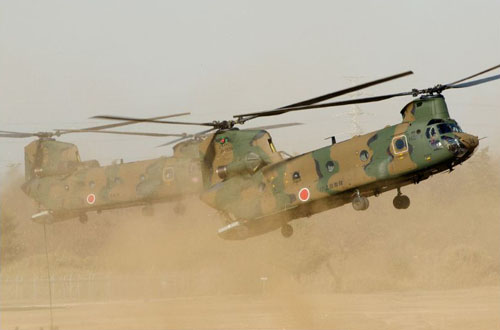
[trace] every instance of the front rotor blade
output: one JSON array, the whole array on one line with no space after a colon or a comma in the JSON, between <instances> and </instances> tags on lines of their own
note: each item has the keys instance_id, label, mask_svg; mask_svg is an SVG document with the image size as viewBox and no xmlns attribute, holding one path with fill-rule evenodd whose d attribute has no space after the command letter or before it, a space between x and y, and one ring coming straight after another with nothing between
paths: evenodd
<instances>
[{"instance_id":1,"label":"front rotor blade","mask_svg":"<svg viewBox=\"0 0 500 330\"><path fill-rule=\"evenodd\" d=\"M395 97L403 96L412 95L412 92L402 92L404 93L391 94L372 97L363 98L334 102L319 104L304 106L282 109L253 113L246 114L235 116L236 117L243 117L243 121L247 121L244 117L258 118L256 117L272 116L290 112L311 109L330 107L346 105L355 104L367 103L372 102L376 102L388 99Z\"/></svg>"},{"instance_id":2,"label":"front rotor blade","mask_svg":"<svg viewBox=\"0 0 500 330\"><path fill-rule=\"evenodd\" d=\"M125 121L127 122L97 126L94 127L84 128L81 130L99 130L103 129L114 128L129 125L134 124L137 122ZM190 112L184 112L186 113L181 113L163 116L148 118L145 119L149 120L155 120L164 119L168 118L181 116L190 115Z\"/></svg>"},{"instance_id":3,"label":"front rotor blade","mask_svg":"<svg viewBox=\"0 0 500 330\"><path fill-rule=\"evenodd\" d=\"M407 76L414 73L411 71L407 71L402 73L401 73L362 84L331 93L303 101L299 102L286 106L278 108L279 109L289 108L308 105L314 104L320 102L336 97L356 91L389 81Z\"/></svg>"},{"instance_id":4,"label":"front rotor blade","mask_svg":"<svg viewBox=\"0 0 500 330\"><path fill-rule=\"evenodd\" d=\"M485 83L496 80L500 79L500 74L498 75L492 76L476 80L469 82L448 86L446 86L446 89L457 88L462 88L469 87Z\"/></svg>"},{"instance_id":5,"label":"front rotor blade","mask_svg":"<svg viewBox=\"0 0 500 330\"><path fill-rule=\"evenodd\" d=\"M100 115L98 116L94 116L90 118L97 119L118 120L122 121L135 122L157 123L164 124L174 124L185 125L206 126L214 126L214 123L203 123L185 122L165 121L157 120L153 120L145 118L136 118L128 117L114 116L104 115Z\"/></svg>"},{"instance_id":6,"label":"front rotor blade","mask_svg":"<svg viewBox=\"0 0 500 330\"><path fill-rule=\"evenodd\" d=\"M491 71L495 69L500 68L500 65L496 65L496 66L490 68L483 71L467 77L451 83L446 85L447 86L449 86L457 84L466 80L468 80L475 77Z\"/></svg>"}]
</instances>

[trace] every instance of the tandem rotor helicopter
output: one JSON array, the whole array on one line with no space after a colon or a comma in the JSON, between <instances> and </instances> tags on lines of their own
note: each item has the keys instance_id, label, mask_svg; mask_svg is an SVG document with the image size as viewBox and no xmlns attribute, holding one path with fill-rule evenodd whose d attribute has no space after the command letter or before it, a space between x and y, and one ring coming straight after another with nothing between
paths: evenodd
<instances>
[{"instance_id":1,"label":"tandem rotor helicopter","mask_svg":"<svg viewBox=\"0 0 500 330\"><path fill-rule=\"evenodd\" d=\"M479 142L478 137L463 132L457 122L450 117L442 91L470 87L500 79L500 74L476 80L471 79L500 67L496 66L448 84L398 93L326 103L321 102L372 86L413 74L408 71L272 110L235 115L233 120L197 123L162 120L158 118L134 118L114 116L96 116L92 118L119 120L125 123L152 123L206 126L206 130L196 134L183 135L168 144L176 143L174 151L181 146L190 146L189 161L198 166L194 172L183 176L184 164L178 167L164 163L154 166L149 175L147 166L120 172L128 164L119 164L112 168L88 166L77 157L72 159L73 165L63 174L49 171L54 168L67 168L60 165L62 150L54 150L52 155L44 151L42 143L62 143L43 137L26 147L26 183L22 186L25 192L39 202L44 198L60 209L47 209L40 211L54 214L63 207L74 215L107 208L106 204L98 205L101 195L111 196L110 191L118 192L127 182L114 182L111 175L106 177L104 173L122 173L122 177L132 176L135 183L143 178L152 184L163 185L168 178L178 178L180 185L188 185L194 176L200 180L196 188L201 200L221 213L225 224L217 231L221 238L233 240L244 239L279 229L284 237L290 237L294 232L289 222L349 203L359 212L369 208L369 198L393 189L397 191L393 204L396 209L407 209L411 200L401 192L401 187L418 183L437 173L451 170L471 157ZM256 118L273 116L298 111L380 101L410 95L415 98L400 110L403 122L337 143L333 136L331 145L296 156L287 158L277 151L269 134L265 129L288 126L293 124L272 125L264 128L240 129L236 127ZM90 183L98 181L98 174L106 178L98 189ZM33 155L44 154L36 164ZM7 134L25 134L10 132L0 137L19 137ZM126 204L135 204L134 196L133 196ZM51 158L47 168L42 161ZM51 196L51 188L58 192ZM40 205L46 208L47 201ZM81 130L67 130L63 133Z\"/></svg>"}]
</instances>

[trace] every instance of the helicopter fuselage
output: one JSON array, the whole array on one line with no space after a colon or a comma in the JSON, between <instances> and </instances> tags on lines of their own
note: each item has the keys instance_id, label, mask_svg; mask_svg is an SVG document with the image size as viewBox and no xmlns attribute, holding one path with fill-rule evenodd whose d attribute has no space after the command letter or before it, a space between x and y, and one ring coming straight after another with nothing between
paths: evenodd
<instances>
[{"instance_id":1,"label":"helicopter fuselage","mask_svg":"<svg viewBox=\"0 0 500 330\"><path fill-rule=\"evenodd\" d=\"M427 179L432 175L452 168L469 158L478 144L478 138L463 132L455 121L449 117L448 111L443 96L437 95L414 100L402 110L403 123L391 126L291 158L272 163L261 168L251 175L233 177L214 185L203 193L202 198L206 203L223 212L228 219L227 225L219 230L219 236L228 239L243 239L277 229L293 219L304 217L349 203L357 196L367 197Z\"/></svg>"},{"instance_id":2,"label":"helicopter fuselage","mask_svg":"<svg viewBox=\"0 0 500 330\"><path fill-rule=\"evenodd\" d=\"M42 139L33 142L25 148L26 162L26 181L22 187L23 191L38 203L40 211L31 217L34 221L46 223L60 221L76 217L86 219L86 213L92 211L99 211L141 205L150 205L154 203L178 201L189 195L200 193L203 187L199 158L186 154L185 150L172 157L162 157L155 159L127 163L117 162L108 166L100 166L97 161L80 161L76 145L51 139Z\"/></svg>"}]
</instances>

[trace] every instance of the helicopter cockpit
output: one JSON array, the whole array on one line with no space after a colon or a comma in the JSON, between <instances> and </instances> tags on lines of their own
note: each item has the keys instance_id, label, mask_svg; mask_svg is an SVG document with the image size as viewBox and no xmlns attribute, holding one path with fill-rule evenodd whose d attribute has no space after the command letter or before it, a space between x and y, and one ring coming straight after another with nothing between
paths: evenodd
<instances>
[{"instance_id":1,"label":"helicopter cockpit","mask_svg":"<svg viewBox=\"0 0 500 330\"><path fill-rule=\"evenodd\" d=\"M425 134L428 139L430 144L435 150L445 148L456 154L460 154L462 149L460 145L460 140L452 133L464 133L456 121L452 120L441 120L443 119L434 120L436 119L429 121Z\"/></svg>"}]
</instances>

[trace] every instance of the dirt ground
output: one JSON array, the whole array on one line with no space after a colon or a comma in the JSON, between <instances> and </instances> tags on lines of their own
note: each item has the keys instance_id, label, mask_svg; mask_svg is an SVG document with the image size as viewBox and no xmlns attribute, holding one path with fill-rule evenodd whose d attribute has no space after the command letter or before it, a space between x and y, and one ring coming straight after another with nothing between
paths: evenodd
<instances>
[{"instance_id":1,"label":"dirt ground","mask_svg":"<svg viewBox=\"0 0 500 330\"><path fill-rule=\"evenodd\" d=\"M122 302L91 304L59 305L54 311L54 323L60 330L73 329L105 329L109 330L120 329L352 329L455 329L500 329L500 287L489 287L463 290L429 291L398 293L314 295L306 296L291 295L287 296L226 296L177 298L154 301ZM29 310L2 310L1 330L20 330L48 328L49 310L40 308Z\"/></svg>"}]
</instances>

